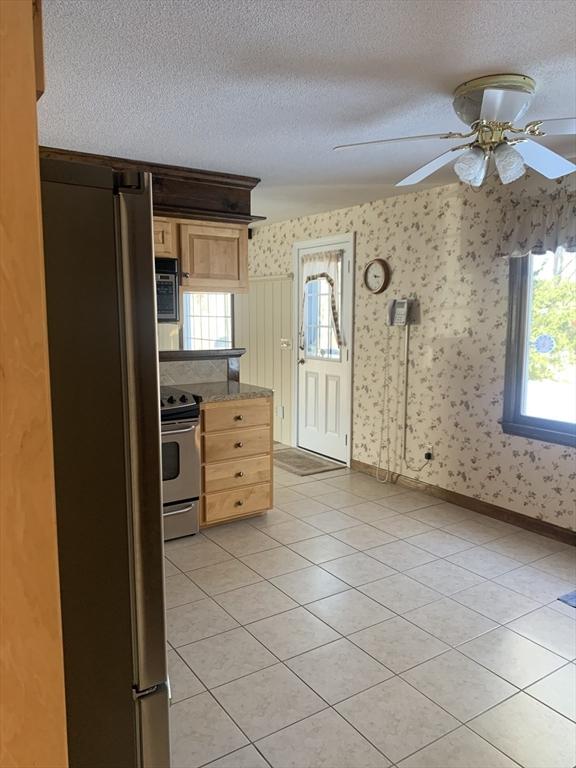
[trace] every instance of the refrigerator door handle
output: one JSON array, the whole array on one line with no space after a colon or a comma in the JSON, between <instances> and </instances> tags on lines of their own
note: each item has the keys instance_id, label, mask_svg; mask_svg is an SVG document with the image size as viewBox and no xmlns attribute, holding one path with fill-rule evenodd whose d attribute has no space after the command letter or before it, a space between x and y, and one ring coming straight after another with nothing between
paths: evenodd
<instances>
[{"instance_id":1,"label":"refrigerator door handle","mask_svg":"<svg viewBox=\"0 0 576 768\"><path fill-rule=\"evenodd\" d=\"M133 645L134 668L133 687L136 692L140 726L141 768L169 766L167 674L163 572L162 488L158 357L156 327L156 303L153 246L151 176L142 172L137 178L124 179L122 174L116 174L117 185L115 198L119 260L118 264L123 334L124 396L126 419L125 427L126 441L125 452L127 467L128 527L130 536Z\"/></svg>"},{"instance_id":2,"label":"refrigerator door handle","mask_svg":"<svg viewBox=\"0 0 576 768\"><path fill-rule=\"evenodd\" d=\"M133 618L136 665L134 683L142 691L166 680L166 642L164 620L161 467L158 362L156 327L155 303L151 190L149 174L141 173L139 186L131 177L128 186L118 189L117 196L122 275L121 279L125 335L124 344L127 426L128 444L126 448L130 486L128 493L130 500L129 526L132 538L133 582ZM120 174L119 183L125 181Z\"/></svg>"}]
</instances>

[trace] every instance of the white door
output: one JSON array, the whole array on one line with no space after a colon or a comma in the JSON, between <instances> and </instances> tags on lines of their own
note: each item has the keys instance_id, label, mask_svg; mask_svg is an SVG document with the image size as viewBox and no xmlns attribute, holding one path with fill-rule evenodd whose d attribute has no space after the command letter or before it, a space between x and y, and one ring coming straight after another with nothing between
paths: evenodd
<instances>
[{"instance_id":1,"label":"white door","mask_svg":"<svg viewBox=\"0 0 576 768\"><path fill-rule=\"evenodd\" d=\"M297 406L297 446L349 464L351 443L350 435L351 417L352 327L354 263L354 235L343 235L295 244L295 293L297 324L296 374Z\"/></svg>"}]
</instances>

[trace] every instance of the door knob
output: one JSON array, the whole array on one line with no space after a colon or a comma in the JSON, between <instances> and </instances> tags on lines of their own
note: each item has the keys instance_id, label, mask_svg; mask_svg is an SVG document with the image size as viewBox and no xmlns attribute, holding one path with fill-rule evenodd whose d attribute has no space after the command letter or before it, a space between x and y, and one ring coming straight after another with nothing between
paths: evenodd
<instances>
[{"instance_id":1,"label":"door knob","mask_svg":"<svg viewBox=\"0 0 576 768\"><path fill-rule=\"evenodd\" d=\"M188 272L183 272L182 275L182 277L186 278L190 278L190 273Z\"/></svg>"},{"instance_id":2,"label":"door knob","mask_svg":"<svg viewBox=\"0 0 576 768\"><path fill-rule=\"evenodd\" d=\"M302 365L307 361L304 358L300 358L298 361L299 366L300 365Z\"/></svg>"}]
</instances>

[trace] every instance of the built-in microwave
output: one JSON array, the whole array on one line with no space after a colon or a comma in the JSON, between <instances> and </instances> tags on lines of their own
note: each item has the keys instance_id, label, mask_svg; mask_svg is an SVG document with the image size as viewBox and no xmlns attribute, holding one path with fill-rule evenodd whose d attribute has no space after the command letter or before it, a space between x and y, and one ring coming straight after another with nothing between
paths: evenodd
<instances>
[{"instance_id":1,"label":"built-in microwave","mask_svg":"<svg viewBox=\"0 0 576 768\"><path fill-rule=\"evenodd\" d=\"M157 318L158 322L178 322L179 318L179 291L178 268L178 259L174 258L160 257L155 259L156 287L157 311Z\"/></svg>"}]
</instances>

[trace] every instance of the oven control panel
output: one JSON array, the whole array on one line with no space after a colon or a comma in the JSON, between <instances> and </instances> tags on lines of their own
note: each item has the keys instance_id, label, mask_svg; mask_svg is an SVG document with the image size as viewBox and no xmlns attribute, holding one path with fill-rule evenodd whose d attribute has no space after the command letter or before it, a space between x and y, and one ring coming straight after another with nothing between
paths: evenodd
<instances>
[{"instance_id":1,"label":"oven control panel","mask_svg":"<svg viewBox=\"0 0 576 768\"><path fill-rule=\"evenodd\" d=\"M185 418L198 418L200 410L201 397L184 391L177 388L166 386L160 386L160 407L161 419L163 422Z\"/></svg>"}]
</instances>

